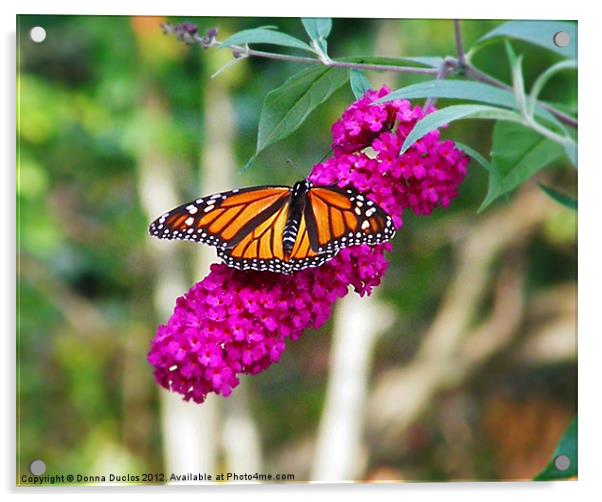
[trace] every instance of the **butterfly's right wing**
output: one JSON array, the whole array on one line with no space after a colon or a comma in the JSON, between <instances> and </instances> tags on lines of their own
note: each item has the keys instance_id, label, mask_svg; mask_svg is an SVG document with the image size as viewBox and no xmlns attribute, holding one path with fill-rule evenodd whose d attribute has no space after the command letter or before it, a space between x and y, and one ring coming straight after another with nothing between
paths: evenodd
<instances>
[{"instance_id":1,"label":"butterfly's right wing","mask_svg":"<svg viewBox=\"0 0 602 502\"><path fill-rule=\"evenodd\" d=\"M312 248L319 253L330 252L338 252L340 249L361 244L376 245L392 239L395 234L395 229L392 218L375 203L362 194L351 188L343 189L333 186L327 187L312 187L308 193L308 203L306 207L310 209L307 219L309 225Z\"/></svg>"}]
</instances>

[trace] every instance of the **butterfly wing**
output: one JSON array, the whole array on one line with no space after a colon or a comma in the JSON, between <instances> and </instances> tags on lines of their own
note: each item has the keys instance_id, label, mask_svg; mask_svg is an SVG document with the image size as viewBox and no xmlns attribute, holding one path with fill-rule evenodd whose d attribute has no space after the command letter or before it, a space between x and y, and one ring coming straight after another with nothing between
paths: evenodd
<instances>
[{"instance_id":1,"label":"butterfly wing","mask_svg":"<svg viewBox=\"0 0 602 502\"><path fill-rule=\"evenodd\" d=\"M342 189L335 187L312 187L307 191L304 209L298 223L298 229L293 247L288 255L283 247L283 236L289 215L288 204L284 206L249 233L232 249L217 250L221 257L231 266L245 270L262 270L288 274L308 268L320 266L332 258L343 248L362 244L375 245L388 241L394 236L395 230L391 217L372 201L353 189Z\"/></svg>"},{"instance_id":2,"label":"butterfly wing","mask_svg":"<svg viewBox=\"0 0 602 502\"><path fill-rule=\"evenodd\" d=\"M243 270L255 270L289 274L306 268L319 266L334 256L337 253L327 252L319 253L310 248L309 235L304 214L299 223L299 229L291 252L287 255L283 242L284 232L288 218L288 203L258 225L232 248L218 249L218 254L229 266Z\"/></svg>"},{"instance_id":3,"label":"butterfly wing","mask_svg":"<svg viewBox=\"0 0 602 502\"><path fill-rule=\"evenodd\" d=\"M300 219L298 232L289 257L289 261L291 272L313 267L318 267L335 256L338 251L328 250L316 250L315 241L315 234L312 227L313 221L309 210L309 206L306 204L305 209Z\"/></svg>"},{"instance_id":4,"label":"butterfly wing","mask_svg":"<svg viewBox=\"0 0 602 502\"><path fill-rule=\"evenodd\" d=\"M242 270L268 271L287 274L310 267L318 267L335 256L342 248L363 244L375 245L389 240L394 236L395 230L390 217L372 201L353 189L342 189L335 187L312 187L307 191L304 209L300 216L295 241L290 253L285 252L283 241L285 229L290 216L291 188L283 186L266 186L240 189L210 195L182 205L166 213L152 222L149 228L150 234L163 239L178 239L204 243L215 246L219 255L227 265Z\"/></svg>"},{"instance_id":5,"label":"butterfly wing","mask_svg":"<svg viewBox=\"0 0 602 502\"><path fill-rule=\"evenodd\" d=\"M306 207L310 209L310 214L306 215L310 232L312 247L318 253L337 252L343 248L362 244L375 245L385 242L393 238L395 234L395 228L391 217L375 203L354 189L341 189L335 186L327 187L313 187L308 192L308 203Z\"/></svg>"},{"instance_id":6,"label":"butterfly wing","mask_svg":"<svg viewBox=\"0 0 602 502\"><path fill-rule=\"evenodd\" d=\"M287 205L290 195L290 188L282 186L268 186L239 189L215 194L195 200L169 211L152 222L149 228L149 234L162 239L178 239L204 243L217 247L218 251L233 248L255 229Z\"/></svg>"}]
</instances>

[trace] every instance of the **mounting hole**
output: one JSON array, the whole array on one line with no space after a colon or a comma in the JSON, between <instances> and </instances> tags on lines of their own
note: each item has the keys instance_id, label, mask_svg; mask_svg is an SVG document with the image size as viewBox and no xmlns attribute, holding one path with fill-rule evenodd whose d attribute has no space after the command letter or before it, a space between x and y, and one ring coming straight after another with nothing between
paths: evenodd
<instances>
[{"instance_id":1,"label":"mounting hole","mask_svg":"<svg viewBox=\"0 0 602 502\"><path fill-rule=\"evenodd\" d=\"M568 33L563 31L560 31L555 34L553 38L554 44L559 47L563 48L568 46L570 42L570 37Z\"/></svg>"},{"instance_id":2,"label":"mounting hole","mask_svg":"<svg viewBox=\"0 0 602 502\"><path fill-rule=\"evenodd\" d=\"M559 456L555 458L554 463L555 467L559 470L562 471L566 471L570 466L570 459L565 455L559 455Z\"/></svg>"},{"instance_id":3,"label":"mounting hole","mask_svg":"<svg viewBox=\"0 0 602 502\"><path fill-rule=\"evenodd\" d=\"M46 464L41 460L35 460L30 464L29 469L31 473L32 474L36 476L40 476L44 474L46 471Z\"/></svg>"},{"instance_id":4,"label":"mounting hole","mask_svg":"<svg viewBox=\"0 0 602 502\"><path fill-rule=\"evenodd\" d=\"M30 36L31 40L35 43L39 43L43 42L46 38L46 31L43 27L39 26L35 26L37 27L33 27L30 31Z\"/></svg>"}]
</instances>

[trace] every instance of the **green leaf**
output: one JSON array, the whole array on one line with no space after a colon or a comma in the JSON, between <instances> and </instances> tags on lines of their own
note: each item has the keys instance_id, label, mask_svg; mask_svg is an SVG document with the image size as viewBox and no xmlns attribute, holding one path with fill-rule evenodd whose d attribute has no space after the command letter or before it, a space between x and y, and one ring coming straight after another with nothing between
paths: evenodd
<instances>
[{"instance_id":1,"label":"green leaf","mask_svg":"<svg viewBox=\"0 0 602 502\"><path fill-rule=\"evenodd\" d=\"M457 120L470 118L521 122L521 117L516 113L502 108L480 105L454 105L436 111L428 115L416 123L414 127L405 140L400 153L401 155L406 151L418 140L433 130Z\"/></svg>"},{"instance_id":2,"label":"green leaf","mask_svg":"<svg viewBox=\"0 0 602 502\"><path fill-rule=\"evenodd\" d=\"M356 99L361 99L366 91L370 90L372 87L370 83L364 73L364 72L357 70L350 70L350 84L353 92Z\"/></svg>"},{"instance_id":3,"label":"green leaf","mask_svg":"<svg viewBox=\"0 0 602 502\"><path fill-rule=\"evenodd\" d=\"M501 177L500 173L497 171L497 167L491 163L477 151L470 147L462 143L456 141L454 142L456 147L461 150L479 163L483 167L488 171L490 176L495 178L496 182L500 183Z\"/></svg>"},{"instance_id":4,"label":"green leaf","mask_svg":"<svg viewBox=\"0 0 602 502\"><path fill-rule=\"evenodd\" d=\"M439 57L394 57L372 56L349 56L345 57L337 58L337 61L364 64L378 65L395 66L405 66L409 64L416 66L439 69L443 62L443 58Z\"/></svg>"},{"instance_id":5,"label":"green leaf","mask_svg":"<svg viewBox=\"0 0 602 502\"><path fill-rule=\"evenodd\" d=\"M564 434L560 440L550 461L543 471L533 479L537 481L548 481L572 478L578 476L578 419L576 416L567 428ZM564 456L568 457L570 463L567 470L561 470L556 467L555 460L560 456Z\"/></svg>"},{"instance_id":6,"label":"green leaf","mask_svg":"<svg viewBox=\"0 0 602 502\"><path fill-rule=\"evenodd\" d=\"M555 201L564 206L568 208L573 210L577 210L578 206L577 200L570 197L540 183L538 186L551 198Z\"/></svg>"},{"instance_id":7,"label":"green leaf","mask_svg":"<svg viewBox=\"0 0 602 502\"><path fill-rule=\"evenodd\" d=\"M492 167L500 175L496 177L490 176L488 192L478 212L480 212L500 196L514 189L560 156L563 150L560 145L547 139L530 129L519 124L506 122L499 122L494 126L492 153Z\"/></svg>"},{"instance_id":8,"label":"green leaf","mask_svg":"<svg viewBox=\"0 0 602 502\"><path fill-rule=\"evenodd\" d=\"M328 18L302 18L302 23L307 33L312 41L312 45L318 53L322 53L325 57L327 54L327 42L326 40L332 28L332 19Z\"/></svg>"},{"instance_id":9,"label":"green leaf","mask_svg":"<svg viewBox=\"0 0 602 502\"><path fill-rule=\"evenodd\" d=\"M265 28L255 28L241 31L233 35L220 44L221 47L230 47L236 45L243 46L247 44L269 44L290 47L304 50L309 52L314 53L313 49L306 43L296 38L284 33Z\"/></svg>"},{"instance_id":10,"label":"green leaf","mask_svg":"<svg viewBox=\"0 0 602 502\"><path fill-rule=\"evenodd\" d=\"M547 82L557 73L561 71L577 69L577 61L573 59L569 60L564 60L553 65L546 70L537 78L532 87L529 99L529 113L532 115L540 93Z\"/></svg>"},{"instance_id":11,"label":"green leaf","mask_svg":"<svg viewBox=\"0 0 602 502\"><path fill-rule=\"evenodd\" d=\"M255 161L257 157L257 154L255 154L250 158L248 160L242 168L241 171L247 171L252 165Z\"/></svg>"},{"instance_id":12,"label":"green leaf","mask_svg":"<svg viewBox=\"0 0 602 502\"><path fill-rule=\"evenodd\" d=\"M516 104L517 107L524 117L526 113L526 98L524 84L524 79L522 69L522 55L516 56L510 42L506 40L505 43L506 49L511 69L513 87Z\"/></svg>"},{"instance_id":13,"label":"green leaf","mask_svg":"<svg viewBox=\"0 0 602 502\"><path fill-rule=\"evenodd\" d=\"M307 33L312 40L326 39L329 35L332 28L332 19L328 18L302 18L302 23Z\"/></svg>"},{"instance_id":14,"label":"green leaf","mask_svg":"<svg viewBox=\"0 0 602 502\"><path fill-rule=\"evenodd\" d=\"M377 104L399 99L441 98L466 100L514 109L517 104L513 92L482 83L462 80L432 80L408 86L394 91L374 103ZM537 105L535 109L536 115L549 122L557 124L558 120L543 107Z\"/></svg>"},{"instance_id":15,"label":"green leaf","mask_svg":"<svg viewBox=\"0 0 602 502\"><path fill-rule=\"evenodd\" d=\"M481 47L487 42L503 37L508 37L524 41L547 49L555 52L567 58L575 59L577 52L577 27L575 23L556 21L510 21L499 26L479 39L476 45L471 50ZM558 47L554 42L554 35L559 32L566 32L569 36L569 44L565 47Z\"/></svg>"},{"instance_id":16,"label":"green leaf","mask_svg":"<svg viewBox=\"0 0 602 502\"><path fill-rule=\"evenodd\" d=\"M215 78L222 73L232 67L244 59L242 58L233 58L229 60L217 70L210 76L211 79Z\"/></svg>"},{"instance_id":17,"label":"green leaf","mask_svg":"<svg viewBox=\"0 0 602 502\"><path fill-rule=\"evenodd\" d=\"M349 77L349 72L320 65L306 67L286 80L283 85L273 90L266 96L261 113L259 122L257 147L255 156L268 146L288 136L302 124L313 110L325 101L339 88L346 83Z\"/></svg>"},{"instance_id":18,"label":"green leaf","mask_svg":"<svg viewBox=\"0 0 602 502\"><path fill-rule=\"evenodd\" d=\"M462 143L458 142L454 142L456 147L461 150L473 159L475 160L483 167L488 171L491 171L491 163L482 155L471 147Z\"/></svg>"},{"instance_id":19,"label":"green leaf","mask_svg":"<svg viewBox=\"0 0 602 502\"><path fill-rule=\"evenodd\" d=\"M576 169L577 167L577 144L575 143L570 143L564 146L564 148L565 152L571 163Z\"/></svg>"}]
</instances>

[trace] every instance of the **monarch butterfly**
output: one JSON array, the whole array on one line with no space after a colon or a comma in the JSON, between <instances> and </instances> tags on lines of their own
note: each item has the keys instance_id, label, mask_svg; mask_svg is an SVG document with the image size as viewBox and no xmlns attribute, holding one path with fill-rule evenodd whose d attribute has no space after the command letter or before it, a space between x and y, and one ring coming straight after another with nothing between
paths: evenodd
<instances>
[{"instance_id":1,"label":"monarch butterfly","mask_svg":"<svg viewBox=\"0 0 602 502\"><path fill-rule=\"evenodd\" d=\"M315 187L307 180L302 180L291 186L262 186L238 189L211 195L182 205L164 214L151 223L148 233L162 239L179 239L205 243L216 247L218 254L227 265L242 270L267 271L288 274L307 268L320 266L332 258L343 248L361 244L376 245L390 240L396 232L391 217L376 204L354 189L342 189L335 186Z\"/></svg>"}]
</instances>

